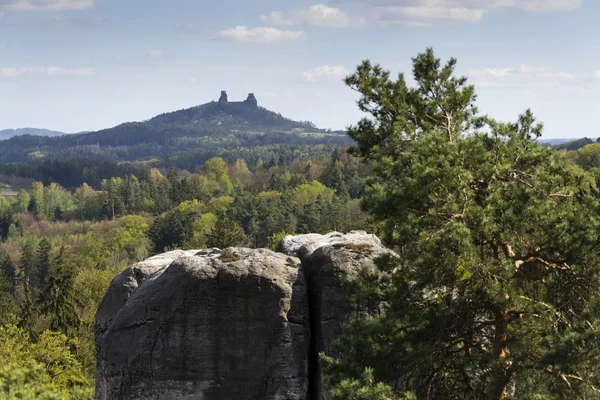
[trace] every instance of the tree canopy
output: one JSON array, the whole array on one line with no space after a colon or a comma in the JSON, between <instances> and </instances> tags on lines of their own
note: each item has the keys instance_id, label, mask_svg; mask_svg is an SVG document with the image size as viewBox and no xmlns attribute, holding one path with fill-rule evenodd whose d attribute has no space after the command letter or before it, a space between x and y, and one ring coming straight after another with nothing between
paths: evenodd
<instances>
[{"instance_id":1,"label":"tree canopy","mask_svg":"<svg viewBox=\"0 0 600 400\"><path fill-rule=\"evenodd\" d=\"M380 66L364 61L345 83L360 94L359 108L370 115L348 130L356 145L353 152L374 165L374 175L366 189L363 206L375 217L385 242L397 251L398 257L381 265L386 280L371 280L355 285L355 292L379 286L385 311L380 317L353 323L339 343L340 359L324 358L331 390L337 399L346 399L350 391L356 399L389 399L415 395L418 399L587 398L600 394L599 334L600 208L596 177L571 163L565 156L535 142L543 129L528 109L515 122L503 123L477 112L475 90L464 77L454 76L455 58L444 64L429 49L412 59L415 87L409 87L402 73L395 79Z\"/></svg>"}]
</instances>

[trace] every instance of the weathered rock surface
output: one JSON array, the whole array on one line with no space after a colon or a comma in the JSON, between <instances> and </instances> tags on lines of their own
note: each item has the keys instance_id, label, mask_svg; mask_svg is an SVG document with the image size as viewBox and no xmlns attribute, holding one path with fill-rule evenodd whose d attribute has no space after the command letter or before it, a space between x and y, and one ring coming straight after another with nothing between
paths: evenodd
<instances>
[{"instance_id":1,"label":"weathered rock surface","mask_svg":"<svg viewBox=\"0 0 600 400\"><path fill-rule=\"evenodd\" d=\"M308 288L310 318L312 337L310 360L312 377L311 399L329 399L321 383L321 372L318 363L318 352L324 352L329 355L336 356L331 344L342 335L345 325L353 319L378 313L378 308L354 304L343 287L343 279L356 277L363 268L376 269L374 260L378 257L391 252L382 246L380 239L363 231L353 231L347 234L334 232L326 235L313 234L285 237L278 246L278 250L286 254L298 256L303 266Z\"/></svg>"},{"instance_id":2,"label":"weathered rock surface","mask_svg":"<svg viewBox=\"0 0 600 400\"><path fill-rule=\"evenodd\" d=\"M103 335L114 318L131 296L146 279L156 272L168 266L175 260L181 257L194 255L199 252L197 250L187 251L176 250L152 257L130 267L115 277L103 299L96 315L96 335Z\"/></svg>"},{"instance_id":3,"label":"weathered rock surface","mask_svg":"<svg viewBox=\"0 0 600 400\"><path fill-rule=\"evenodd\" d=\"M98 312L97 321L97 399L201 399L206 400L229 399L244 399L305 400L307 390L307 357L310 333L308 323L305 281L297 259L263 249L255 250L232 248L224 251L212 250L183 255L161 269L162 262L154 261L150 268L147 262L129 268L114 280ZM133 278L139 270L151 273L134 287ZM129 290L130 298L120 306L115 298ZM168 253L162 256L163 261L174 258L175 254Z\"/></svg>"},{"instance_id":4,"label":"weathered rock surface","mask_svg":"<svg viewBox=\"0 0 600 400\"><path fill-rule=\"evenodd\" d=\"M114 279L97 313L97 399L140 399L315 400L329 398L322 387L318 357L320 351L333 355L332 343L343 333L344 325L352 319L377 312L354 304L341 285L345 277L355 277L363 267L374 268L374 259L387 251L378 238L361 231L346 234L304 235L284 238L278 247L279 253L263 249L254 250L238 248L166 253L130 267Z\"/></svg>"},{"instance_id":5,"label":"weathered rock surface","mask_svg":"<svg viewBox=\"0 0 600 400\"><path fill-rule=\"evenodd\" d=\"M366 245L375 248L382 248L381 240L376 236L363 231L352 231L345 234L337 232L333 232L326 234L307 234L294 236L290 235L281 240L277 247L277 251L288 255L299 256L310 253L321 247L339 244L343 244Z\"/></svg>"}]
</instances>

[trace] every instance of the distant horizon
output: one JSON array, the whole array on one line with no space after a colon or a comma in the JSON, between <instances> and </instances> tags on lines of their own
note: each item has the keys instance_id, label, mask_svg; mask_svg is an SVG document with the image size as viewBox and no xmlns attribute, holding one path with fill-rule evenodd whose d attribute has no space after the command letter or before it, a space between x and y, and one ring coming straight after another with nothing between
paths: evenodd
<instances>
[{"instance_id":1,"label":"distant horizon","mask_svg":"<svg viewBox=\"0 0 600 400\"><path fill-rule=\"evenodd\" d=\"M182 109L189 109L213 102L217 102L218 100L213 99L204 103L192 105L174 110L167 110L148 117L143 119L135 120L125 120L110 126L106 126L98 129L87 129L79 131L66 131L59 129L55 129L51 127L36 127L32 126L12 127L6 127L0 126L0 131L12 131L32 129L33 130L44 130L63 133L63 134L68 135L96 132L113 128L124 123L131 123L147 121L159 115L167 113L175 112ZM570 137L566 136L551 137L543 134L539 141L552 140L563 140L568 141L586 138L595 140L599 137L579 136ZM280 112L262 106L259 98L259 106L280 114L284 117L297 121L306 121L315 122L308 119L299 119L291 118ZM346 131L348 126L341 128L322 127L316 124L317 128L325 130L340 131ZM237 97L232 100L232 96L226 90L230 103L239 102L244 102ZM254 93L250 92L245 95L247 96ZM358 121L347 125L352 125Z\"/></svg>"}]
</instances>

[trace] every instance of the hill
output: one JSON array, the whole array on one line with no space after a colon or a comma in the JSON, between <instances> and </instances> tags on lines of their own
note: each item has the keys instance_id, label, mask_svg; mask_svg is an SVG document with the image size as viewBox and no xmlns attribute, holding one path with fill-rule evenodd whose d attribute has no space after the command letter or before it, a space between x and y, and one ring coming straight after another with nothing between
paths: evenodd
<instances>
[{"instance_id":1,"label":"hill","mask_svg":"<svg viewBox=\"0 0 600 400\"><path fill-rule=\"evenodd\" d=\"M228 102L226 96L222 94L222 99L191 108L163 114L146 121L125 123L112 128L94 132L55 137L42 137L29 135L19 136L0 142L0 162L22 162L46 159L57 159L86 158L117 161L127 161L144 160L169 157L179 153L199 152L206 158L227 150L278 145L345 145L351 143L345 132L319 129L309 122L299 122L285 118L279 114L259 106L252 93L244 102Z\"/></svg>"},{"instance_id":2,"label":"hill","mask_svg":"<svg viewBox=\"0 0 600 400\"><path fill-rule=\"evenodd\" d=\"M12 129L0 130L0 141L9 139L13 137L25 135L39 136L52 137L62 136L67 133L62 132L49 130L45 129L27 128L21 128L19 129Z\"/></svg>"}]
</instances>

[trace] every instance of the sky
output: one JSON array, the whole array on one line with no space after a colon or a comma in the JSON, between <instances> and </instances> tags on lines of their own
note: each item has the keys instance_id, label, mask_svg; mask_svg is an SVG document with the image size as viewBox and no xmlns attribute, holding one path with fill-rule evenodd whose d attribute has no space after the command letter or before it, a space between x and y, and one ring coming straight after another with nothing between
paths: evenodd
<instances>
[{"instance_id":1,"label":"sky","mask_svg":"<svg viewBox=\"0 0 600 400\"><path fill-rule=\"evenodd\" d=\"M600 112L600 1L594 0L168 0L0 0L0 129L30 127L52 129L70 133L111 127L123 122L144 120L164 112L187 108L218 99L221 90L227 90L230 100L244 100L249 92L255 93L260 105L296 120L311 121L321 128L342 129L357 122L362 116L356 105L357 95L342 80L362 61L368 59L397 75L402 72L411 77L411 58L431 46L440 59L458 58L457 74L466 75L477 90L479 111L501 120L512 121L529 107L545 126L543 138L598 137L597 119Z\"/></svg>"}]
</instances>

